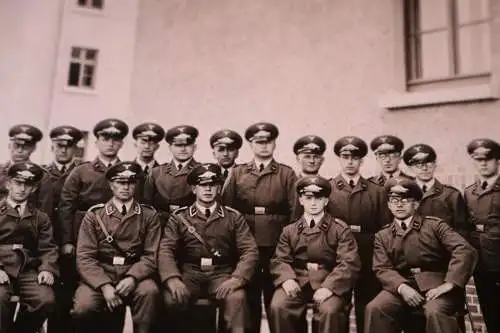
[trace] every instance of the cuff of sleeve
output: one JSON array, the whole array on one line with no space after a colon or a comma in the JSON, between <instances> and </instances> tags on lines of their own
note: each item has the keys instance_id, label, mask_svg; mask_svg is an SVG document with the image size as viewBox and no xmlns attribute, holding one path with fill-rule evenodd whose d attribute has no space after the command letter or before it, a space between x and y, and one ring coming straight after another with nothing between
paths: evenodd
<instances>
[{"instance_id":1,"label":"cuff of sleeve","mask_svg":"<svg viewBox=\"0 0 500 333\"><path fill-rule=\"evenodd\" d=\"M177 277L182 279L182 277L180 273L170 273L172 274L168 274L161 276L161 281L163 285L167 280L172 278Z\"/></svg>"},{"instance_id":2,"label":"cuff of sleeve","mask_svg":"<svg viewBox=\"0 0 500 333\"><path fill-rule=\"evenodd\" d=\"M405 283L401 283L397 288L396 290L399 295L400 293L400 291L404 284Z\"/></svg>"},{"instance_id":3,"label":"cuff of sleeve","mask_svg":"<svg viewBox=\"0 0 500 333\"><path fill-rule=\"evenodd\" d=\"M100 290L101 287L107 284L113 284L111 279L107 278L105 279L101 279L94 281L88 281L89 283L94 289L99 290Z\"/></svg>"}]
</instances>

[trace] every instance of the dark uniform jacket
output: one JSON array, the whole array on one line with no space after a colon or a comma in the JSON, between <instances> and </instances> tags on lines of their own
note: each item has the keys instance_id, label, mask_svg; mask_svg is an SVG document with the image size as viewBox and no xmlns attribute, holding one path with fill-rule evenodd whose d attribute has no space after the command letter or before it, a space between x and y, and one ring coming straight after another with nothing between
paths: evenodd
<instances>
[{"instance_id":1,"label":"dark uniform jacket","mask_svg":"<svg viewBox=\"0 0 500 333\"><path fill-rule=\"evenodd\" d=\"M369 177L367 180L376 184L380 186L384 186L386 181L388 180L383 173L378 174L380 175ZM415 178L411 176L404 173L401 170L398 176L399 177L411 179L413 180Z\"/></svg>"},{"instance_id":2,"label":"dark uniform jacket","mask_svg":"<svg viewBox=\"0 0 500 333\"><path fill-rule=\"evenodd\" d=\"M480 255L480 268L491 272L500 273L500 176L493 186L482 190L479 181L467 187L464 192L464 197L469 213L469 221L475 229L471 234L470 239L472 244L479 249Z\"/></svg>"},{"instance_id":3,"label":"dark uniform jacket","mask_svg":"<svg viewBox=\"0 0 500 333\"><path fill-rule=\"evenodd\" d=\"M44 166L44 168L47 172L52 184L52 195L53 205L52 216L54 236L56 243L62 246L61 241L62 237L61 236L60 224L57 222L58 216L59 202L62 190L62 188L67 177L72 170L82 162L76 160L71 163L69 167L62 174L54 162L50 164Z\"/></svg>"},{"instance_id":4,"label":"dark uniform jacket","mask_svg":"<svg viewBox=\"0 0 500 333\"><path fill-rule=\"evenodd\" d=\"M46 171L43 176L36 191L28 198L29 202L35 205L35 207L46 213L49 217L52 217L54 203L53 200L53 196L50 194L53 192L52 187L52 183L50 177ZM4 199L7 195L6 182L8 178L7 173L8 169L11 164L8 161L7 163L0 165L0 199Z\"/></svg>"},{"instance_id":5,"label":"dark uniform jacket","mask_svg":"<svg viewBox=\"0 0 500 333\"><path fill-rule=\"evenodd\" d=\"M337 216L348 224L355 237L358 244L360 257L363 264L362 268L364 272L371 272L373 253L373 246L374 234L380 230L382 226L390 222L388 209L384 191L382 187L375 185L361 176L353 190L341 175L339 175L330 181L332 186L332 191L330 195L330 201L327 207L327 211L333 216Z\"/></svg>"},{"instance_id":6,"label":"dark uniform jacket","mask_svg":"<svg viewBox=\"0 0 500 333\"><path fill-rule=\"evenodd\" d=\"M258 257L258 252L255 240L250 231L246 222L240 213L231 208L218 205L208 220L193 204L189 207L184 207L177 210L171 215L165 227L159 249L159 272L162 283L173 277L179 277L193 265L199 266L202 258L213 258L210 252L188 229L188 227L180 220L181 216L194 228L211 248L219 252L220 256L218 259L213 259L214 273L231 275L248 281L254 272Z\"/></svg>"},{"instance_id":7,"label":"dark uniform jacket","mask_svg":"<svg viewBox=\"0 0 500 333\"><path fill-rule=\"evenodd\" d=\"M303 217L284 228L278 243L275 254L271 261L271 273L274 279L274 284L277 288L284 282L290 279L296 280L302 288L309 282L313 290L323 287L328 289L338 296L343 296L349 293L355 285L361 266L360 260L357 251L357 245L348 225L344 222L327 214L311 230ZM319 266L307 269L308 264L316 264Z\"/></svg>"},{"instance_id":8,"label":"dark uniform jacket","mask_svg":"<svg viewBox=\"0 0 500 333\"><path fill-rule=\"evenodd\" d=\"M112 193L105 175L107 168L98 157L91 162L84 162L73 169L67 177L62 189L59 203L58 216L59 230L61 230L61 244L76 244L79 228L84 215L89 208L97 204L106 202L112 197Z\"/></svg>"},{"instance_id":9,"label":"dark uniform jacket","mask_svg":"<svg viewBox=\"0 0 500 333\"><path fill-rule=\"evenodd\" d=\"M139 204L135 200L126 216L122 216L111 200L104 204L96 205L87 212L82 222L77 245L77 267L83 282L96 289L108 283L114 285L127 276L131 276L138 282L153 276L157 268L157 253L160 237L160 224L158 215L152 207ZM115 240L120 249L130 253L130 259L126 259L121 265L113 265L113 257L125 258L123 254L106 240L105 234L101 228L97 219L96 215L100 216L108 232Z\"/></svg>"},{"instance_id":10,"label":"dark uniform jacket","mask_svg":"<svg viewBox=\"0 0 500 333\"><path fill-rule=\"evenodd\" d=\"M373 269L377 277L381 282L384 289L397 295L397 289L400 284L404 283L418 287L420 291L424 292L440 285L445 282L450 282L459 287L464 288L474 270L477 259L477 253L468 242L441 219L435 217L414 215L411 227L405 232L394 222L376 234L374 249Z\"/></svg>"},{"instance_id":11,"label":"dark uniform jacket","mask_svg":"<svg viewBox=\"0 0 500 333\"><path fill-rule=\"evenodd\" d=\"M459 190L451 186L442 184L436 179L434 185L424 194L417 212L422 216L435 216L441 218L450 225L453 229L461 234L465 237L469 228L467 220L467 208L464 200Z\"/></svg>"},{"instance_id":12,"label":"dark uniform jacket","mask_svg":"<svg viewBox=\"0 0 500 333\"><path fill-rule=\"evenodd\" d=\"M34 269L38 271L47 271L52 273L57 277L59 273L57 265L58 253L58 248L54 241L53 237L52 224L47 215L30 204L26 206L23 216L20 217L16 210L9 205L3 198L0 202L0 269L4 270L9 276L16 278L24 269Z\"/></svg>"},{"instance_id":13,"label":"dark uniform jacket","mask_svg":"<svg viewBox=\"0 0 500 333\"><path fill-rule=\"evenodd\" d=\"M192 169L200 163L191 158L191 161L187 164L179 171L173 161L161 165L153 169L147 178L144 187L144 202L151 205L157 209L162 215L166 219L169 213L178 208L191 205L196 200L192 190L191 186L187 184L187 176Z\"/></svg>"},{"instance_id":14,"label":"dark uniform jacket","mask_svg":"<svg viewBox=\"0 0 500 333\"><path fill-rule=\"evenodd\" d=\"M267 247L275 247L283 227L290 222L290 217L294 209L296 201L295 183L297 179L293 169L285 165L272 160L261 174L253 161L235 167L231 176L227 181L222 197L223 203L239 211L244 215L255 238L258 246Z\"/></svg>"}]
</instances>

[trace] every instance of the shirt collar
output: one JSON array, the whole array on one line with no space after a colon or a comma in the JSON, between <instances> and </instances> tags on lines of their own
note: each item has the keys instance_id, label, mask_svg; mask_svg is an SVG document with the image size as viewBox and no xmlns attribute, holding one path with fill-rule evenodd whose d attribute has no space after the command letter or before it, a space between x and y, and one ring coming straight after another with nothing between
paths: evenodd
<instances>
[{"instance_id":1,"label":"shirt collar","mask_svg":"<svg viewBox=\"0 0 500 333\"><path fill-rule=\"evenodd\" d=\"M54 161L54 163L58 170L61 171L62 168L65 167L66 167L66 170L72 165L73 161L73 160L65 164L62 164L56 161Z\"/></svg>"},{"instance_id":2,"label":"shirt collar","mask_svg":"<svg viewBox=\"0 0 500 333\"><path fill-rule=\"evenodd\" d=\"M25 201L21 203L17 203L13 201L10 197L7 197L6 200L7 204L8 203L14 210L16 206L19 205L20 207L19 215L23 215L24 212L26 208L27 202L28 201Z\"/></svg>"},{"instance_id":3,"label":"shirt collar","mask_svg":"<svg viewBox=\"0 0 500 333\"><path fill-rule=\"evenodd\" d=\"M493 186L496 182L500 174L498 174L496 175L488 178L480 177L480 179L479 177L481 185L484 181L486 181L488 185L487 187L489 187Z\"/></svg>"},{"instance_id":4,"label":"shirt collar","mask_svg":"<svg viewBox=\"0 0 500 333\"><path fill-rule=\"evenodd\" d=\"M341 173L342 176L347 183L349 183L350 180L353 180L355 186L358 182L360 178L361 177L359 173L357 174L353 177L347 175L343 173Z\"/></svg>"},{"instance_id":5,"label":"shirt collar","mask_svg":"<svg viewBox=\"0 0 500 333\"><path fill-rule=\"evenodd\" d=\"M181 169L182 169L188 164L191 162L192 158L186 161L182 162L179 161L174 158L173 160L172 158L173 164L174 162L175 167L178 167L179 163L181 165Z\"/></svg>"},{"instance_id":6,"label":"shirt collar","mask_svg":"<svg viewBox=\"0 0 500 333\"><path fill-rule=\"evenodd\" d=\"M401 228L402 221L403 223L404 221L407 227L408 228L409 228L413 218L413 216L412 216L408 217L408 218L404 220L400 220L395 218L394 220L398 225Z\"/></svg>"},{"instance_id":7,"label":"shirt collar","mask_svg":"<svg viewBox=\"0 0 500 333\"><path fill-rule=\"evenodd\" d=\"M260 159L256 157L254 157L254 161L257 168L258 170L259 168L259 167L262 163L264 166L264 168L268 168L266 167L272 162L273 158L271 158L264 160Z\"/></svg>"},{"instance_id":8,"label":"shirt collar","mask_svg":"<svg viewBox=\"0 0 500 333\"><path fill-rule=\"evenodd\" d=\"M149 167L150 171L154 166L156 161L154 159L148 163L146 163L143 161L137 158L136 160L136 164L137 163L141 166L142 170L145 170L146 167Z\"/></svg>"},{"instance_id":9,"label":"shirt collar","mask_svg":"<svg viewBox=\"0 0 500 333\"><path fill-rule=\"evenodd\" d=\"M430 181L426 182L424 182L420 180L416 179L416 181L419 187L422 189L424 185L427 187L427 191L429 190L434 186L435 182L435 178L432 178Z\"/></svg>"},{"instance_id":10,"label":"shirt collar","mask_svg":"<svg viewBox=\"0 0 500 333\"><path fill-rule=\"evenodd\" d=\"M99 155L98 157L99 161L105 166L107 167L110 163L112 167L114 165L117 163L118 163L118 158L116 158L110 161L107 161L103 160Z\"/></svg>"},{"instance_id":11,"label":"shirt collar","mask_svg":"<svg viewBox=\"0 0 500 333\"><path fill-rule=\"evenodd\" d=\"M133 203L133 199L128 200L130 201L125 202L121 202L116 199L117 198L112 198L112 201L115 206L120 213L122 209L122 205L125 205L127 213L128 212L130 212L131 207Z\"/></svg>"},{"instance_id":12,"label":"shirt collar","mask_svg":"<svg viewBox=\"0 0 500 333\"><path fill-rule=\"evenodd\" d=\"M322 213L315 216L313 216L309 214L304 212L304 213L303 217L305 221L306 221L308 226L310 227L311 223L311 220L314 220L316 225L318 225L318 222L323 218L325 214L324 211Z\"/></svg>"},{"instance_id":13,"label":"shirt collar","mask_svg":"<svg viewBox=\"0 0 500 333\"><path fill-rule=\"evenodd\" d=\"M197 202L195 202L195 204L199 212L202 212L200 213L204 214L206 209L209 209L211 214L213 214L217 206L217 203L215 203L211 206L209 207L205 207L201 205Z\"/></svg>"},{"instance_id":14,"label":"shirt collar","mask_svg":"<svg viewBox=\"0 0 500 333\"><path fill-rule=\"evenodd\" d=\"M394 172L395 173L390 174L388 173L382 172L383 176L387 179L391 178L392 175L392 177L396 177L400 176L401 172L401 170L399 169Z\"/></svg>"}]
</instances>

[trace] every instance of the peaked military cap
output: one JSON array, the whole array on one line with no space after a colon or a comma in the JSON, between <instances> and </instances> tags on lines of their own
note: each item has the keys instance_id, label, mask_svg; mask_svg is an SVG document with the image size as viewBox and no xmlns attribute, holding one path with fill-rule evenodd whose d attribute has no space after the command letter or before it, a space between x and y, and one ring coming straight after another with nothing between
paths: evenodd
<instances>
[{"instance_id":1,"label":"peaked military cap","mask_svg":"<svg viewBox=\"0 0 500 333\"><path fill-rule=\"evenodd\" d=\"M417 163L423 163L432 162L436 161L437 155L435 151L431 146L424 144L416 144L406 149L403 155L403 160L407 165L411 165Z\"/></svg>"},{"instance_id":2,"label":"peaked military cap","mask_svg":"<svg viewBox=\"0 0 500 333\"><path fill-rule=\"evenodd\" d=\"M142 171L141 167L138 163L129 161L123 161L125 162L120 162L114 165L107 170L105 175L107 179L111 181L118 180L124 180L133 181L137 179L141 175Z\"/></svg>"},{"instance_id":3,"label":"peaked military cap","mask_svg":"<svg viewBox=\"0 0 500 333\"><path fill-rule=\"evenodd\" d=\"M194 143L199 134L199 130L194 127L189 125L181 125L170 128L165 135L165 140L170 144L188 145Z\"/></svg>"},{"instance_id":4,"label":"peaked military cap","mask_svg":"<svg viewBox=\"0 0 500 333\"><path fill-rule=\"evenodd\" d=\"M375 153L385 153L398 152L402 152L404 145L403 141L399 138L395 136L391 135L382 135L373 139L370 144L371 150Z\"/></svg>"},{"instance_id":5,"label":"peaked military cap","mask_svg":"<svg viewBox=\"0 0 500 333\"><path fill-rule=\"evenodd\" d=\"M485 138L480 139L476 139L470 142L467 146L467 151L470 156L474 159L490 159L494 158L496 159L500 159L500 145L496 141Z\"/></svg>"},{"instance_id":6,"label":"peaked military cap","mask_svg":"<svg viewBox=\"0 0 500 333\"><path fill-rule=\"evenodd\" d=\"M240 149L242 145L242 138L237 132L227 129L223 129L225 130L220 130L214 133L210 138L210 144L213 149L216 146L225 146L237 149Z\"/></svg>"},{"instance_id":7,"label":"peaked military cap","mask_svg":"<svg viewBox=\"0 0 500 333\"><path fill-rule=\"evenodd\" d=\"M118 119L110 118L111 119L106 119L99 122L94 126L93 132L96 137L100 135L122 139L126 137L128 133L129 129L126 123Z\"/></svg>"},{"instance_id":8,"label":"peaked military cap","mask_svg":"<svg viewBox=\"0 0 500 333\"><path fill-rule=\"evenodd\" d=\"M221 170L219 166L213 163L204 163L206 164L201 164L193 168L190 172L187 177L187 183L190 185L219 184L223 183L223 179L221 174Z\"/></svg>"},{"instance_id":9,"label":"peaked military cap","mask_svg":"<svg viewBox=\"0 0 500 333\"><path fill-rule=\"evenodd\" d=\"M72 146L79 142L83 137L83 133L78 129L72 126L68 126L64 125L65 126L59 126L54 128L50 131L49 135L52 141L67 146Z\"/></svg>"},{"instance_id":10,"label":"peaked military cap","mask_svg":"<svg viewBox=\"0 0 500 333\"><path fill-rule=\"evenodd\" d=\"M401 177L396 177L388 179L384 186L387 196L391 197L412 198L418 201L422 199L423 194L422 190L415 181L407 178Z\"/></svg>"},{"instance_id":11,"label":"peaked military cap","mask_svg":"<svg viewBox=\"0 0 500 333\"><path fill-rule=\"evenodd\" d=\"M323 155L326 149L326 143L321 137L314 135L307 135L298 139L295 143L293 147L293 152L297 155L301 153L316 154Z\"/></svg>"},{"instance_id":12,"label":"peaked military cap","mask_svg":"<svg viewBox=\"0 0 500 333\"><path fill-rule=\"evenodd\" d=\"M160 126L154 123L148 122L139 125L134 128L132 132L133 139L142 138L153 141L153 142L157 142L161 141L164 137L165 133L164 129Z\"/></svg>"},{"instance_id":13,"label":"peaked military cap","mask_svg":"<svg viewBox=\"0 0 500 333\"><path fill-rule=\"evenodd\" d=\"M43 135L40 129L32 125L26 124L19 124L11 127L8 133L10 140L20 144L34 144L38 142L42 139Z\"/></svg>"},{"instance_id":14,"label":"peaked military cap","mask_svg":"<svg viewBox=\"0 0 500 333\"><path fill-rule=\"evenodd\" d=\"M39 181L42 179L44 171L40 166L34 163L30 162L18 162L20 163L15 163L10 166L7 171L7 176L12 179L14 179L28 183L34 183Z\"/></svg>"},{"instance_id":15,"label":"peaked military cap","mask_svg":"<svg viewBox=\"0 0 500 333\"><path fill-rule=\"evenodd\" d=\"M307 176L297 181L296 186L296 190L299 195L311 195L317 197L329 197L332 189L329 181L324 178L317 176Z\"/></svg>"},{"instance_id":16,"label":"peaked military cap","mask_svg":"<svg viewBox=\"0 0 500 333\"><path fill-rule=\"evenodd\" d=\"M245 132L245 137L247 141L252 142L268 142L277 138L279 134L279 130L274 124L263 122L259 122L248 127Z\"/></svg>"},{"instance_id":17,"label":"peaked military cap","mask_svg":"<svg viewBox=\"0 0 500 333\"><path fill-rule=\"evenodd\" d=\"M337 156L339 156L343 153L347 153L355 156L362 157L366 156L368 149L367 144L361 138L353 136L346 136L337 140L334 145L334 151Z\"/></svg>"}]
</instances>

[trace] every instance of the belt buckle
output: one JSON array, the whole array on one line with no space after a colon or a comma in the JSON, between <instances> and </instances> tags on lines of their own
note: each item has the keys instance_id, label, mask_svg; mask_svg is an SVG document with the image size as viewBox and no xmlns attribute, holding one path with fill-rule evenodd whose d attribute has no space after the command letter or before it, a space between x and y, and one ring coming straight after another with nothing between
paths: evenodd
<instances>
[{"instance_id":1,"label":"belt buckle","mask_svg":"<svg viewBox=\"0 0 500 333\"><path fill-rule=\"evenodd\" d=\"M13 244L12 246L12 250L16 250L25 248L23 246L23 244Z\"/></svg>"},{"instance_id":2,"label":"belt buckle","mask_svg":"<svg viewBox=\"0 0 500 333\"><path fill-rule=\"evenodd\" d=\"M264 207L259 206L255 206L254 209L255 216L256 215L264 215L266 212L266 208Z\"/></svg>"},{"instance_id":3,"label":"belt buckle","mask_svg":"<svg viewBox=\"0 0 500 333\"><path fill-rule=\"evenodd\" d=\"M475 227L476 231L480 232L484 232L484 224L476 224Z\"/></svg>"},{"instance_id":4,"label":"belt buckle","mask_svg":"<svg viewBox=\"0 0 500 333\"><path fill-rule=\"evenodd\" d=\"M200 260L200 266L202 270L207 271L212 269L213 267L213 259L211 258L202 257Z\"/></svg>"},{"instance_id":5,"label":"belt buckle","mask_svg":"<svg viewBox=\"0 0 500 333\"><path fill-rule=\"evenodd\" d=\"M114 256L113 259L113 265L124 265L125 263L125 258L120 256Z\"/></svg>"},{"instance_id":6,"label":"belt buckle","mask_svg":"<svg viewBox=\"0 0 500 333\"><path fill-rule=\"evenodd\" d=\"M421 273L421 269L417 267L415 268L410 268L410 270L412 274L416 274Z\"/></svg>"},{"instance_id":7,"label":"belt buckle","mask_svg":"<svg viewBox=\"0 0 500 333\"><path fill-rule=\"evenodd\" d=\"M307 262L306 266L308 271L318 271L319 267L319 265L317 263Z\"/></svg>"},{"instance_id":8,"label":"belt buckle","mask_svg":"<svg viewBox=\"0 0 500 333\"><path fill-rule=\"evenodd\" d=\"M359 225L350 225L350 228L352 232L357 233L361 232L361 226Z\"/></svg>"},{"instance_id":9,"label":"belt buckle","mask_svg":"<svg viewBox=\"0 0 500 333\"><path fill-rule=\"evenodd\" d=\"M174 211L180 208L180 205L169 205L169 207L170 211Z\"/></svg>"}]
</instances>

